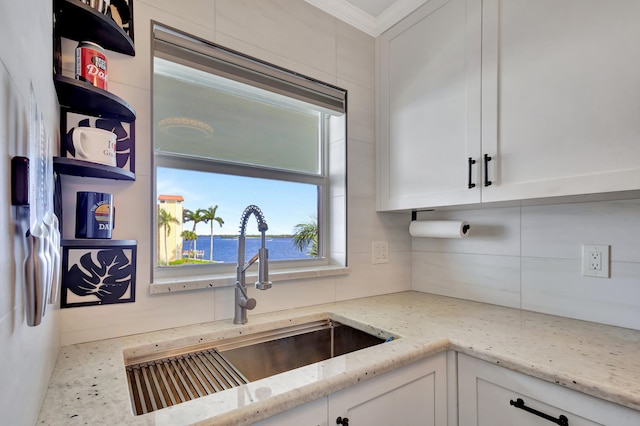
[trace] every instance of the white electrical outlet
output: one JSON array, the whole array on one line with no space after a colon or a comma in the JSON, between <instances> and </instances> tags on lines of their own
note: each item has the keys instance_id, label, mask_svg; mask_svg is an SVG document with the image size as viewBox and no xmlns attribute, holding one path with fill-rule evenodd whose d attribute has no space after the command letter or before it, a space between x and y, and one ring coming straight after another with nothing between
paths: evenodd
<instances>
[{"instance_id":1,"label":"white electrical outlet","mask_svg":"<svg viewBox=\"0 0 640 426\"><path fill-rule=\"evenodd\" d=\"M609 278L609 257L610 245L585 245L582 246L582 275L587 276Z\"/></svg>"},{"instance_id":2,"label":"white electrical outlet","mask_svg":"<svg viewBox=\"0 0 640 426\"><path fill-rule=\"evenodd\" d=\"M372 263L374 264L387 263L389 260L389 250L387 241L372 241Z\"/></svg>"}]
</instances>

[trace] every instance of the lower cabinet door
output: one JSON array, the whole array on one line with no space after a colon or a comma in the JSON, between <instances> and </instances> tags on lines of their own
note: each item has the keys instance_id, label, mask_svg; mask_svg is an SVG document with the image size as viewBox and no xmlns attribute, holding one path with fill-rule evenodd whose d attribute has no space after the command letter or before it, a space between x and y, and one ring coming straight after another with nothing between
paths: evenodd
<instances>
[{"instance_id":1,"label":"lower cabinet door","mask_svg":"<svg viewBox=\"0 0 640 426\"><path fill-rule=\"evenodd\" d=\"M640 413L630 409L517 372L461 354L458 355L458 363L459 425L496 426L550 426L556 424L570 426L612 425L640 425Z\"/></svg>"},{"instance_id":2,"label":"lower cabinet door","mask_svg":"<svg viewBox=\"0 0 640 426\"><path fill-rule=\"evenodd\" d=\"M346 418L349 426L397 425L409 426L416 425L424 426L447 425L447 383L446 354L442 353L382 375L330 395L328 399L328 425L344 424Z\"/></svg>"}]
</instances>

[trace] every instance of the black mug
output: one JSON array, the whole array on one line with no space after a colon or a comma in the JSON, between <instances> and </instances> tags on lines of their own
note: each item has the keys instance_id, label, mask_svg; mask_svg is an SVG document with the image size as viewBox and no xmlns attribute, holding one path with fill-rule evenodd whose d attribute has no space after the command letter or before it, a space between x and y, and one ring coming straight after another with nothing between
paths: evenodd
<instances>
[{"instance_id":1,"label":"black mug","mask_svg":"<svg viewBox=\"0 0 640 426\"><path fill-rule=\"evenodd\" d=\"M76 209L76 230L75 237L86 239L111 239L112 233L115 223L115 210L113 206L113 198L112 194L96 192L77 192Z\"/></svg>"}]
</instances>

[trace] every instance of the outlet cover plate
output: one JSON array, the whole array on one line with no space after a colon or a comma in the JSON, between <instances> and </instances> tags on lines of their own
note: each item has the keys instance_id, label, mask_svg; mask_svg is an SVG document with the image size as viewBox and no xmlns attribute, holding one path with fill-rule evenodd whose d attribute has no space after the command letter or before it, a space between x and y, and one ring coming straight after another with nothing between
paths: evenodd
<instances>
[{"instance_id":1,"label":"outlet cover plate","mask_svg":"<svg viewBox=\"0 0 640 426\"><path fill-rule=\"evenodd\" d=\"M387 263L389 260L389 250L387 241L372 241L372 263L374 264Z\"/></svg>"},{"instance_id":2,"label":"outlet cover plate","mask_svg":"<svg viewBox=\"0 0 640 426\"><path fill-rule=\"evenodd\" d=\"M586 244L582 246L582 275L587 276L605 278L610 278L610 273L609 269L610 265L610 246L608 245Z\"/></svg>"}]
</instances>

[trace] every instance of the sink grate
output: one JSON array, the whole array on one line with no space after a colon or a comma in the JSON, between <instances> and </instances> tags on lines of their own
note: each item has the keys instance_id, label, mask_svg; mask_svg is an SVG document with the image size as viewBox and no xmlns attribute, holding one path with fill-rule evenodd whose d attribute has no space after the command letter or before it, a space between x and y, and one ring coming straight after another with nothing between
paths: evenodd
<instances>
[{"instance_id":1,"label":"sink grate","mask_svg":"<svg viewBox=\"0 0 640 426\"><path fill-rule=\"evenodd\" d=\"M214 348L127 366L126 368L133 408L137 415L143 414L203 396L249 383L247 379L223 356Z\"/></svg>"}]
</instances>

